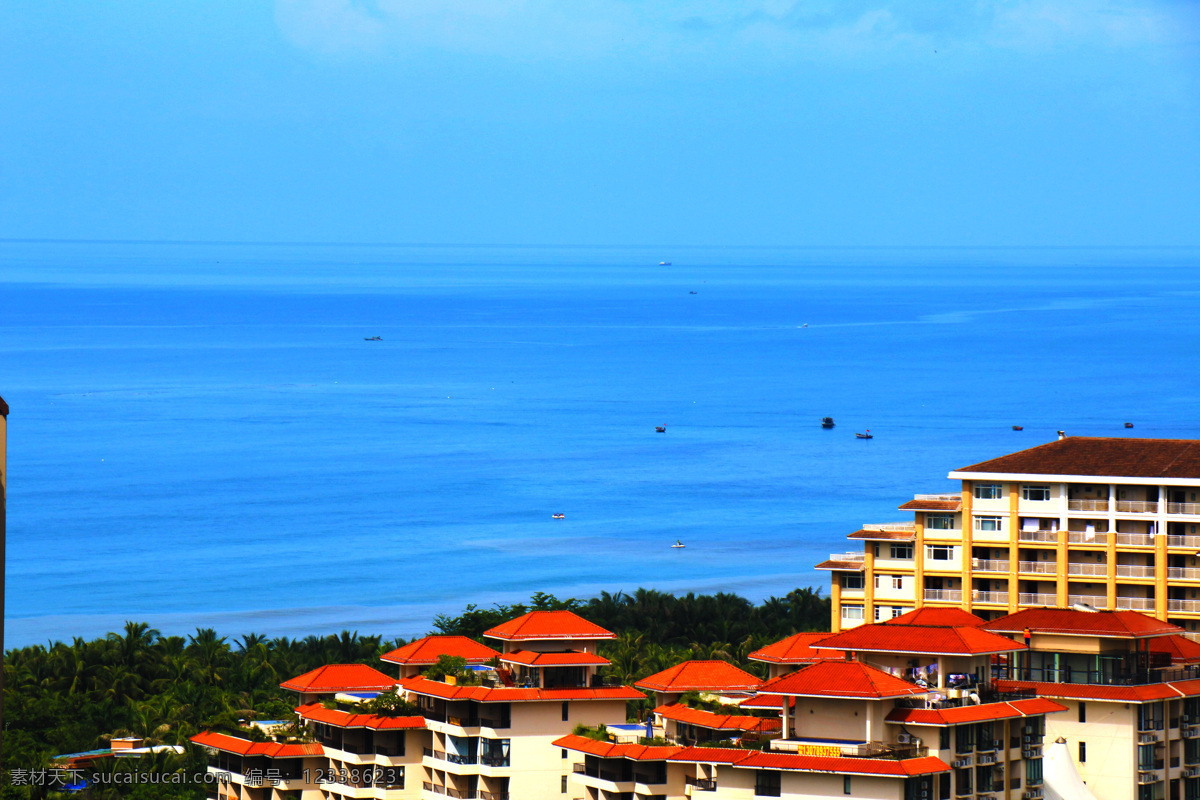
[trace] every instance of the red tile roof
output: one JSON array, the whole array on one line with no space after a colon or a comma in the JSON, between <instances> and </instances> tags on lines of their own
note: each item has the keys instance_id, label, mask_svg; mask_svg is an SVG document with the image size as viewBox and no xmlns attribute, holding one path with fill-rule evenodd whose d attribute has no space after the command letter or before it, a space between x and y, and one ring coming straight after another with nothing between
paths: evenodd
<instances>
[{"instance_id":1,"label":"red tile roof","mask_svg":"<svg viewBox=\"0 0 1200 800\"><path fill-rule=\"evenodd\" d=\"M1132 702L1136 703L1190 696L1200 695L1200 681L1151 684L1135 686L1119 686L999 680L994 685L1001 691L1033 690L1038 696L1063 699L1104 700L1118 702Z\"/></svg>"},{"instance_id":2,"label":"red tile roof","mask_svg":"<svg viewBox=\"0 0 1200 800\"><path fill-rule=\"evenodd\" d=\"M906 724L945 726L966 723L1000 720L1065 711L1067 707L1046 698L1029 699L943 709L922 709L896 708L886 716L885 721Z\"/></svg>"},{"instance_id":3,"label":"red tile roof","mask_svg":"<svg viewBox=\"0 0 1200 800\"><path fill-rule=\"evenodd\" d=\"M1180 634L1149 639L1148 645L1151 652L1164 652L1169 654L1173 664L1193 664L1200 663L1200 643Z\"/></svg>"},{"instance_id":4,"label":"red tile roof","mask_svg":"<svg viewBox=\"0 0 1200 800\"><path fill-rule=\"evenodd\" d=\"M996 473L1151 478L1200 478L1200 440L1068 437L1050 443L958 469L957 473Z\"/></svg>"},{"instance_id":5,"label":"red tile roof","mask_svg":"<svg viewBox=\"0 0 1200 800\"><path fill-rule=\"evenodd\" d=\"M603 758L623 758L640 761L664 760L685 748L677 746L649 746L637 744L620 744L599 741L585 737L571 734L552 741L551 746L575 751Z\"/></svg>"},{"instance_id":6,"label":"red tile roof","mask_svg":"<svg viewBox=\"0 0 1200 800\"><path fill-rule=\"evenodd\" d=\"M600 666L611 664L609 660L599 655L576 651L545 653L529 651L513 651L501 656L500 661L505 662L540 667L593 665Z\"/></svg>"},{"instance_id":7,"label":"red tile roof","mask_svg":"<svg viewBox=\"0 0 1200 800\"><path fill-rule=\"evenodd\" d=\"M745 715L734 715L720 714L700 709L694 709L682 704L673 703L656 707L655 713L666 719L708 729L756 732L771 732L781 730L781 720Z\"/></svg>"},{"instance_id":8,"label":"red tile roof","mask_svg":"<svg viewBox=\"0 0 1200 800\"><path fill-rule=\"evenodd\" d=\"M793 635L748 654L748 658L762 662L784 664L803 664L812 663L824 659L842 659L840 655L814 650L810 645L815 642L830 636L829 632L801 632Z\"/></svg>"},{"instance_id":9,"label":"red tile roof","mask_svg":"<svg viewBox=\"0 0 1200 800\"><path fill-rule=\"evenodd\" d=\"M480 702L527 702L573 700L645 700L645 695L629 687L561 688L544 689L530 688L474 686L456 686L416 676L401 682L402 689L411 693L447 699L465 699Z\"/></svg>"},{"instance_id":10,"label":"red tile roof","mask_svg":"<svg viewBox=\"0 0 1200 800\"><path fill-rule=\"evenodd\" d=\"M779 695L770 695L758 694L739 702L738 707L759 710L773 710L777 712L781 711L783 703L784 697ZM789 707L795 706L795 699L788 697Z\"/></svg>"},{"instance_id":11,"label":"red tile roof","mask_svg":"<svg viewBox=\"0 0 1200 800\"><path fill-rule=\"evenodd\" d=\"M253 742L245 739L211 731L203 731L189 738L196 744L242 755L254 755L272 758L290 758L306 756L319 756L325 754L322 747L319 743L296 744L283 744L275 742Z\"/></svg>"},{"instance_id":12,"label":"red tile roof","mask_svg":"<svg viewBox=\"0 0 1200 800\"><path fill-rule=\"evenodd\" d=\"M914 541L916 533L915 529L902 531L871 529L863 529L847 535L847 539L854 540L881 541Z\"/></svg>"},{"instance_id":13,"label":"red tile roof","mask_svg":"<svg viewBox=\"0 0 1200 800\"><path fill-rule=\"evenodd\" d=\"M814 569L820 570L849 571L863 572L865 569L865 562L861 560L850 561L846 560L827 560L816 565Z\"/></svg>"},{"instance_id":14,"label":"red tile roof","mask_svg":"<svg viewBox=\"0 0 1200 800\"><path fill-rule=\"evenodd\" d=\"M678 693L693 691L728 692L743 692L756 690L762 683L760 679L727 662L718 660L692 660L683 662L636 682L636 687L652 691Z\"/></svg>"},{"instance_id":15,"label":"red tile roof","mask_svg":"<svg viewBox=\"0 0 1200 800\"><path fill-rule=\"evenodd\" d=\"M983 630L999 633L1020 634L1026 629L1039 633L1136 639L1182 633L1184 629L1135 611L1085 611L1073 609L1049 608L1028 608L989 622L982 626Z\"/></svg>"},{"instance_id":16,"label":"red tile roof","mask_svg":"<svg viewBox=\"0 0 1200 800\"><path fill-rule=\"evenodd\" d=\"M279 685L283 688L303 693L323 693L385 691L395 687L397 680L365 664L334 664L324 666L289 680Z\"/></svg>"},{"instance_id":17,"label":"red tile roof","mask_svg":"<svg viewBox=\"0 0 1200 800\"><path fill-rule=\"evenodd\" d=\"M441 655L464 658L468 664L483 664L500 655L498 652L465 636L427 636L416 640L381 656L381 660L396 664L433 665Z\"/></svg>"},{"instance_id":18,"label":"red tile roof","mask_svg":"<svg viewBox=\"0 0 1200 800\"><path fill-rule=\"evenodd\" d=\"M426 720L420 716L392 717L352 713L335 709L328 709L318 702L301 706L295 709L297 714L304 719L325 723L340 728L362 728L378 730L424 729Z\"/></svg>"},{"instance_id":19,"label":"red tile roof","mask_svg":"<svg viewBox=\"0 0 1200 800\"><path fill-rule=\"evenodd\" d=\"M878 699L924 694L927 690L863 663L851 661L822 661L779 678L760 687L759 692L763 694L777 694L791 696Z\"/></svg>"},{"instance_id":20,"label":"red tile roof","mask_svg":"<svg viewBox=\"0 0 1200 800\"><path fill-rule=\"evenodd\" d=\"M943 655L983 655L1026 650L1025 645L1009 638L977 627L926 627L922 626L870 624L852 628L830 636L813 645L814 649L843 651Z\"/></svg>"},{"instance_id":21,"label":"red tile roof","mask_svg":"<svg viewBox=\"0 0 1200 800\"><path fill-rule=\"evenodd\" d=\"M557 611L533 611L514 619L503 623L484 632L485 637L506 640L615 639L617 635L567 610Z\"/></svg>"},{"instance_id":22,"label":"red tile roof","mask_svg":"<svg viewBox=\"0 0 1200 800\"><path fill-rule=\"evenodd\" d=\"M901 510L930 511L955 512L961 510L961 500L927 500L915 499L907 502L898 507Z\"/></svg>"},{"instance_id":23,"label":"red tile roof","mask_svg":"<svg viewBox=\"0 0 1200 800\"><path fill-rule=\"evenodd\" d=\"M811 772L829 772L842 774L905 777L950 771L949 765L934 756L902 760L840 757L811 756L773 751L745 750L726 748L689 747L667 758L671 761L710 764L726 764L741 768L784 770Z\"/></svg>"},{"instance_id":24,"label":"red tile roof","mask_svg":"<svg viewBox=\"0 0 1200 800\"><path fill-rule=\"evenodd\" d=\"M986 624L985 620L958 607L935 607L925 606L893 618L882 623L886 625L909 625L929 627L980 627Z\"/></svg>"}]
</instances>

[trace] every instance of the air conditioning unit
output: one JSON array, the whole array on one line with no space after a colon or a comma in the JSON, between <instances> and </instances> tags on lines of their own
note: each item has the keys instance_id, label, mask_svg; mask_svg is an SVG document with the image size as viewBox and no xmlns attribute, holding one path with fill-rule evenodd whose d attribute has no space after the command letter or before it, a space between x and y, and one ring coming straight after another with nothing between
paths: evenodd
<instances>
[{"instance_id":1,"label":"air conditioning unit","mask_svg":"<svg viewBox=\"0 0 1200 800\"><path fill-rule=\"evenodd\" d=\"M996 762L996 755L989 753L987 754L979 754L977 757L977 763L981 765L991 764Z\"/></svg>"},{"instance_id":2,"label":"air conditioning unit","mask_svg":"<svg viewBox=\"0 0 1200 800\"><path fill-rule=\"evenodd\" d=\"M919 800L928 800L930 793L928 786L922 786L918 794Z\"/></svg>"},{"instance_id":3,"label":"air conditioning unit","mask_svg":"<svg viewBox=\"0 0 1200 800\"><path fill-rule=\"evenodd\" d=\"M1038 749L1023 749L1022 752L1022 758L1028 759L1037 758L1041 756L1041 751Z\"/></svg>"},{"instance_id":4,"label":"air conditioning unit","mask_svg":"<svg viewBox=\"0 0 1200 800\"><path fill-rule=\"evenodd\" d=\"M1139 744L1147 744L1155 742L1158 738L1157 734L1150 732L1140 733L1138 737Z\"/></svg>"},{"instance_id":5,"label":"air conditioning unit","mask_svg":"<svg viewBox=\"0 0 1200 800\"><path fill-rule=\"evenodd\" d=\"M996 750L1000 750L1004 749L1002 740L997 739L993 741L993 748Z\"/></svg>"},{"instance_id":6,"label":"air conditioning unit","mask_svg":"<svg viewBox=\"0 0 1200 800\"><path fill-rule=\"evenodd\" d=\"M911 738L909 734L905 733L900 733L897 737L898 743L903 744L909 744Z\"/></svg>"},{"instance_id":7,"label":"air conditioning unit","mask_svg":"<svg viewBox=\"0 0 1200 800\"><path fill-rule=\"evenodd\" d=\"M1023 797L1027 800L1034 800L1034 798L1041 798L1043 795L1043 790L1039 788L1037 789L1032 789L1025 791Z\"/></svg>"},{"instance_id":8,"label":"air conditioning unit","mask_svg":"<svg viewBox=\"0 0 1200 800\"><path fill-rule=\"evenodd\" d=\"M1023 742L1027 743L1032 742L1033 738L1032 734L1024 734L1022 738Z\"/></svg>"},{"instance_id":9,"label":"air conditioning unit","mask_svg":"<svg viewBox=\"0 0 1200 800\"><path fill-rule=\"evenodd\" d=\"M963 768L972 766L972 761L971 757L966 757L957 760L953 762L952 767L957 769L958 768Z\"/></svg>"},{"instance_id":10,"label":"air conditioning unit","mask_svg":"<svg viewBox=\"0 0 1200 800\"><path fill-rule=\"evenodd\" d=\"M1182 771L1182 775L1185 777L1193 777L1200 776L1200 767L1193 766L1191 767L1185 767Z\"/></svg>"}]
</instances>

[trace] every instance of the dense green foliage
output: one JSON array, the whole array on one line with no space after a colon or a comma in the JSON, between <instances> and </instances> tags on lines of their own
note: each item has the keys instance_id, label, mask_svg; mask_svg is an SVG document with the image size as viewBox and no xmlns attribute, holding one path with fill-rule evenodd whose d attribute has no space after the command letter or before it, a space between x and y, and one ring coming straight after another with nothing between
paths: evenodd
<instances>
[{"instance_id":1,"label":"dense green foliage","mask_svg":"<svg viewBox=\"0 0 1200 800\"><path fill-rule=\"evenodd\" d=\"M108 760L103 769L163 773L203 773L205 756L187 740L202 729L238 731L241 719L294 719L295 694L279 688L280 682L330 663L368 663L379 668L378 656L404 643L349 632L300 640L248 634L231 642L211 629L199 629L190 637L163 636L143 623L127 622L123 631L92 641L57 642L9 650L5 655L3 769L43 770L54 755L104 748L111 737L136 735L150 744L182 744L184 755L158 754L153 758ZM479 638L486 629L531 610L568 609L618 634L601 652L613 662L607 677L627 684L689 658L721 658L761 675L765 665L746 661L747 653L800 630L828 630L830 603L816 590L800 589L757 605L735 594L677 596L643 588L632 594L604 594L588 600L561 599L539 592L526 604L467 607L459 617L438 616L434 632ZM115 785L89 790L90 796L108 800L121 796L147 800L203 797L200 784ZM0 799L47 797L53 787L6 785ZM408 714L415 710L400 698L383 696L371 707L377 714ZM459 663L439 663L440 672L466 676Z\"/></svg>"}]
</instances>

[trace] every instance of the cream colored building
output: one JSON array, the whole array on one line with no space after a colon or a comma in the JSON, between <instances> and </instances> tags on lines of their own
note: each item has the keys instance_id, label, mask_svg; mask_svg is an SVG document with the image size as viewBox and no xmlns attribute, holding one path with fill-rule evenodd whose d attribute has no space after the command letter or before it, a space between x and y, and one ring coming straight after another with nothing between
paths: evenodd
<instances>
[{"instance_id":1,"label":"cream colored building","mask_svg":"<svg viewBox=\"0 0 1200 800\"><path fill-rule=\"evenodd\" d=\"M961 482L959 492L919 496L899 507L914 514L912 521L865 525L847 537L859 547L834 556L817 567L832 572L833 630L889 619L922 606L957 606L989 619L1030 607L1066 607L1082 603L1100 609L1138 610L1193 631L1200 631L1200 441L1077 437L1062 437L1057 441L955 470L948 477Z\"/></svg>"}]
</instances>

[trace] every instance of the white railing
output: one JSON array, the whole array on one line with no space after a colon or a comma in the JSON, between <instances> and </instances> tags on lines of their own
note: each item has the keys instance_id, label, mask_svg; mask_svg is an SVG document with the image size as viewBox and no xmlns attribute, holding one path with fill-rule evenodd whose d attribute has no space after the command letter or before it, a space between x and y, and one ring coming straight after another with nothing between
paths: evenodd
<instances>
[{"instance_id":1,"label":"white railing","mask_svg":"<svg viewBox=\"0 0 1200 800\"><path fill-rule=\"evenodd\" d=\"M1173 580L1177 579L1192 580L1200 579L1200 568L1167 567L1167 578Z\"/></svg>"},{"instance_id":2,"label":"white railing","mask_svg":"<svg viewBox=\"0 0 1200 800\"><path fill-rule=\"evenodd\" d=\"M865 561L865 552L858 551L856 552L832 553L830 556L829 560L833 561L854 562L861 562Z\"/></svg>"},{"instance_id":3,"label":"white railing","mask_svg":"<svg viewBox=\"0 0 1200 800\"><path fill-rule=\"evenodd\" d=\"M1108 572L1108 565L1104 563L1067 563L1067 575L1096 576L1107 576Z\"/></svg>"},{"instance_id":4,"label":"white railing","mask_svg":"<svg viewBox=\"0 0 1200 800\"><path fill-rule=\"evenodd\" d=\"M1119 597L1115 598L1115 609L1120 610L1154 611L1156 607L1156 602L1154 598Z\"/></svg>"},{"instance_id":5,"label":"white railing","mask_svg":"<svg viewBox=\"0 0 1200 800\"><path fill-rule=\"evenodd\" d=\"M894 531L915 533L915 522L892 522L890 523L863 523L862 530Z\"/></svg>"},{"instance_id":6,"label":"white railing","mask_svg":"<svg viewBox=\"0 0 1200 800\"><path fill-rule=\"evenodd\" d=\"M1018 596L1018 603L1022 606L1057 606L1057 598L1055 594L1035 593L1020 593Z\"/></svg>"},{"instance_id":7,"label":"white railing","mask_svg":"<svg viewBox=\"0 0 1200 800\"><path fill-rule=\"evenodd\" d=\"M1157 513L1158 509L1158 501L1136 501L1118 500L1116 503L1116 511L1119 513Z\"/></svg>"},{"instance_id":8,"label":"white railing","mask_svg":"<svg viewBox=\"0 0 1200 800\"><path fill-rule=\"evenodd\" d=\"M1151 566L1129 565L1118 564L1115 568L1115 573L1116 577L1125 578L1155 578L1155 567Z\"/></svg>"},{"instance_id":9,"label":"white railing","mask_svg":"<svg viewBox=\"0 0 1200 800\"><path fill-rule=\"evenodd\" d=\"M1155 542L1155 535L1142 533L1115 533L1117 545L1138 546L1154 546Z\"/></svg>"},{"instance_id":10,"label":"white railing","mask_svg":"<svg viewBox=\"0 0 1200 800\"><path fill-rule=\"evenodd\" d=\"M1024 561L1018 561L1018 568L1021 573L1036 574L1056 574L1057 566L1056 562Z\"/></svg>"},{"instance_id":11,"label":"white railing","mask_svg":"<svg viewBox=\"0 0 1200 800\"><path fill-rule=\"evenodd\" d=\"M957 590L924 589L924 600L962 602L962 590Z\"/></svg>"},{"instance_id":12,"label":"white railing","mask_svg":"<svg viewBox=\"0 0 1200 800\"><path fill-rule=\"evenodd\" d=\"M1167 513L1170 514L1196 515L1200 515L1200 503L1181 503L1167 502Z\"/></svg>"},{"instance_id":13,"label":"white railing","mask_svg":"<svg viewBox=\"0 0 1200 800\"><path fill-rule=\"evenodd\" d=\"M1194 535L1169 535L1167 538L1168 547L1172 547L1194 549L1200 550L1200 536Z\"/></svg>"},{"instance_id":14,"label":"white railing","mask_svg":"<svg viewBox=\"0 0 1200 800\"><path fill-rule=\"evenodd\" d=\"M1068 531L1067 543L1106 545L1108 542L1108 532L1079 531Z\"/></svg>"},{"instance_id":15,"label":"white railing","mask_svg":"<svg viewBox=\"0 0 1200 800\"><path fill-rule=\"evenodd\" d=\"M1068 501L1068 510L1073 511L1107 511L1109 507L1109 501L1096 499L1073 499Z\"/></svg>"},{"instance_id":16,"label":"white railing","mask_svg":"<svg viewBox=\"0 0 1200 800\"><path fill-rule=\"evenodd\" d=\"M1008 604L1009 593L1005 591L977 591L972 593L972 600L979 603Z\"/></svg>"},{"instance_id":17,"label":"white railing","mask_svg":"<svg viewBox=\"0 0 1200 800\"><path fill-rule=\"evenodd\" d=\"M914 495L914 500L935 501L961 501L961 495L952 493L948 494L944 493L942 494L918 494Z\"/></svg>"},{"instance_id":18,"label":"white railing","mask_svg":"<svg viewBox=\"0 0 1200 800\"><path fill-rule=\"evenodd\" d=\"M1008 572L1010 567L1010 562L1007 560L972 559L972 566L975 571L988 572Z\"/></svg>"},{"instance_id":19,"label":"white railing","mask_svg":"<svg viewBox=\"0 0 1200 800\"><path fill-rule=\"evenodd\" d=\"M1200 612L1200 600L1176 599L1168 599L1167 606L1168 611L1191 613Z\"/></svg>"},{"instance_id":20,"label":"white railing","mask_svg":"<svg viewBox=\"0 0 1200 800\"><path fill-rule=\"evenodd\" d=\"M1058 538L1058 531L1050 530L1019 530L1018 541L1033 542L1057 542Z\"/></svg>"},{"instance_id":21,"label":"white railing","mask_svg":"<svg viewBox=\"0 0 1200 800\"><path fill-rule=\"evenodd\" d=\"M1068 605L1085 604L1097 609L1107 609L1107 600L1106 596L1100 595L1068 595Z\"/></svg>"}]
</instances>

